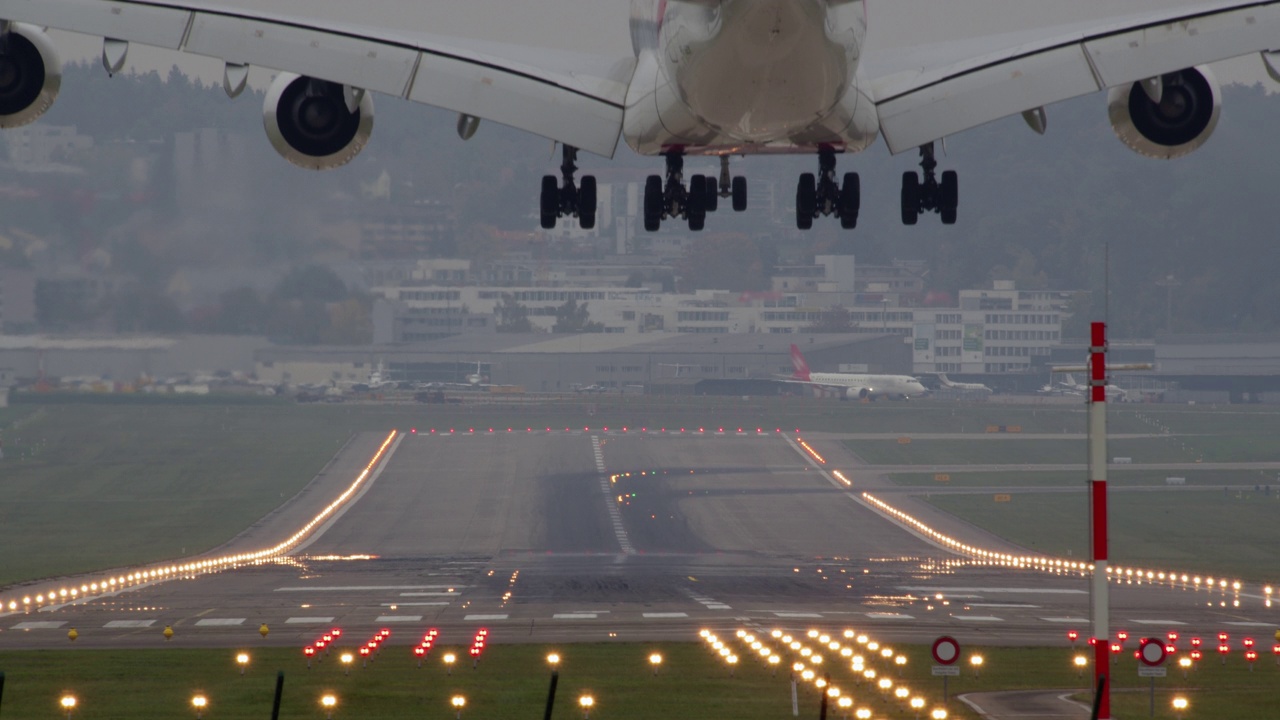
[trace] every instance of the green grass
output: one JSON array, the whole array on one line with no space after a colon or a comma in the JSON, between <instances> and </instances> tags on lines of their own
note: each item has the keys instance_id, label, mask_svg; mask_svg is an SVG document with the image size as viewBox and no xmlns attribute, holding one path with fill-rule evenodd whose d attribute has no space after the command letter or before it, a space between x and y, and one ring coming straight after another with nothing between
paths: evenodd
<instances>
[{"instance_id":1,"label":"green grass","mask_svg":"<svg viewBox=\"0 0 1280 720\"><path fill-rule=\"evenodd\" d=\"M417 669L406 646L388 646L368 669L354 668L344 676L333 656L308 670L299 652L291 649L257 649L244 678L238 675L231 650L56 650L0 653L0 669L7 674L3 707L7 718L59 718L58 698L72 692L80 701L73 718L125 718L147 720L194 717L189 700L198 691L210 699L206 719L269 718L277 668L285 672L281 720L324 718L318 699L328 691L339 699L333 718L452 718L451 697L459 693L468 699L462 717L489 720L525 720L542 714L549 676L543 657L552 648L563 655L553 719L579 720L579 695L590 692L597 702L590 715L597 720L667 720L674 717L776 720L790 716L789 675L783 670L776 675L744 656L732 678L721 661L700 643L659 644L490 645L477 671L464 664L448 676L439 660L446 648L436 647L423 669ZM1234 656L1226 667L1210 658L1185 681L1176 667L1157 682L1156 718L1173 718L1169 700L1174 692L1186 692L1194 716L1238 720L1272 716L1279 669L1266 658L1251 672ZM954 696L961 693L1007 689L1078 688L1083 699L1090 675L1080 678L1071 664L1072 649L978 647L964 640L965 654L980 653L986 658L980 678L967 670L949 681L951 718L978 717ZM1135 661L1127 657L1114 667L1113 709L1115 717L1146 717L1148 680L1137 678ZM829 663L831 682L880 717L911 717L910 711L856 681L842 664ZM885 674L924 695L930 708L941 705L941 681L929 676L928 648L899 648L911 660L901 681L891 669ZM817 692L801 685L800 716L818 716ZM646 657L656 649L665 656L658 676L650 674Z\"/></svg>"},{"instance_id":2,"label":"green grass","mask_svg":"<svg viewBox=\"0 0 1280 720\"><path fill-rule=\"evenodd\" d=\"M1017 472L948 472L948 481L938 481L935 473L894 473L888 476L896 484L906 487L934 488L963 487L995 487L1032 490L1045 487L1077 487L1083 490L1086 486L1086 473L1078 472L1029 470ZM1271 485L1273 493L1280 491L1275 470L1184 470L1172 471L1120 470L1113 467L1108 470L1109 488L1144 486L1167 486L1166 477L1183 477L1186 486L1259 485Z\"/></svg>"},{"instance_id":3,"label":"green grass","mask_svg":"<svg viewBox=\"0 0 1280 720\"><path fill-rule=\"evenodd\" d=\"M1233 490L1228 492L1110 493L1108 500L1109 509L1110 559L1115 564L1232 576L1265 582L1280 581L1280 562L1275 553L1276 529L1280 524L1280 495ZM1014 493L1009 502L995 502L992 495L930 495L927 500L936 507L1030 549L1057 556L1088 557L1088 498L1086 494L1036 493Z\"/></svg>"},{"instance_id":4,"label":"green grass","mask_svg":"<svg viewBox=\"0 0 1280 720\"><path fill-rule=\"evenodd\" d=\"M905 444L892 440L847 440L845 445L867 463L883 465L899 464L948 465L971 464L1052 464L1083 463L1087 462L1087 445L1084 439L1060 440L1020 439L1015 436L995 440L915 440ZM1110 440L1108 455L1112 457L1130 457L1134 463L1194 462L1201 455L1181 438L1156 437ZM1280 458L1280 449L1272 448L1269 454Z\"/></svg>"}]
</instances>

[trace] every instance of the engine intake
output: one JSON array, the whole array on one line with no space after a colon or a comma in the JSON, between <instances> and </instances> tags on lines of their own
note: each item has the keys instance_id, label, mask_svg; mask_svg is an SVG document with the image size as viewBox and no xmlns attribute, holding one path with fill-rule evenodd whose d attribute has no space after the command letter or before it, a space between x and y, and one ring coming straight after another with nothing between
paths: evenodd
<instances>
[{"instance_id":1,"label":"engine intake","mask_svg":"<svg viewBox=\"0 0 1280 720\"><path fill-rule=\"evenodd\" d=\"M360 92L357 104L351 90L339 84L289 73L280 73L272 83L264 101L264 126L271 144L282 157L301 167L318 170L331 169L346 164L358 154L368 142L372 129L374 112L372 98L368 92ZM354 111L348 109L348 102L356 106Z\"/></svg>"},{"instance_id":2,"label":"engine intake","mask_svg":"<svg viewBox=\"0 0 1280 720\"><path fill-rule=\"evenodd\" d=\"M1221 100L1219 85L1208 67L1199 66L1163 76L1159 102L1154 102L1140 83L1112 88L1108 95L1108 113L1113 128L1117 135L1128 147L1145 156L1163 159L1173 159L1189 154L1205 143L1215 128L1220 114Z\"/></svg>"},{"instance_id":3,"label":"engine intake","mask_svg":"<svg viewBox=\"0 0 1280 720\"><path fill-rule=\"evenodd\" d=\"M61 79L61 62L51 39L39 28L24 24L14 24L4 42L0 46L4 48L0 53L0 128L13 128L33 122L50 108L59 91Z\"/></svg>"}]
</instances>

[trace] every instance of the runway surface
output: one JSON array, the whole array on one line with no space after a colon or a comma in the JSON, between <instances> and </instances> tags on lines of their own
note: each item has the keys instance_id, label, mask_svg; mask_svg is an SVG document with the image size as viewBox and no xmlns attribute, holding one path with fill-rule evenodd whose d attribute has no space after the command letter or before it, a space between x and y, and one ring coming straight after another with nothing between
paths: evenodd
<instances>
[{"instance_id":1,"label":"runway surface","mask_svg":"<svg viewBox=\"0 0 1280 720\"><path fill-rule=\"evenodd\" d=\"M385 462L353 499L285 560L150 585L35 611L0 614L0 648L65 646L68 629L77 628L80 646L158 646L164 626L173 627L177 645L306 644L333 625L359 632L376 627L404 628L396 637L407 643L432 626L459 642L484 625L495 642L693 639L700 627L856 628L887 640L925 642L946 633L976 644L1064 644L1068 628L1088 637L1089 585L1083 576L974 563L944 550L868 504L860 493L892 488L877 467L860 465L833 435L810 441L820 463L790 433L513 432L403 435L391 446ZM1176 630L1186 635L1225 632L1269 638L1278 619L1258 587L1238 591L1133 581L1112 583L1112 627L1141 635ZM342 492L373 455L383 437L367 435L356 437L305 491L219 552L238 552L268 547L293 533ZM940 532L979 547L1015 553L1018 549L911 496L890 495L893 506ZM257 638L262 622L270 628L267 640Z\"/></svg>"}]
</instances>

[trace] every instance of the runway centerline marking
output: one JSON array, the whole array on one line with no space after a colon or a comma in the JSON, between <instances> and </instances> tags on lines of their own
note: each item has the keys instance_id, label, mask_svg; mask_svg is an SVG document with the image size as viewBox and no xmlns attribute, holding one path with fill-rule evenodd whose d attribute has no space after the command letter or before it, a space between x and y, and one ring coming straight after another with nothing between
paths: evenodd
<instances>
[{"instance_id":1,"label":"runway centerline marking","mask_svg":"<svg viewBox=\"0 0 1280 720\"><path fill-rule=\"evenodd\" d=\"M464 620L469 621L479 621L502 620L508 619L509 615L507 614L472 614L464 616Z\"/></svg>"},{"instance_id":2,"label":"runway centerline marking","mask_svg":"<svg viewBox=\"0 0 1280 720\"><path fill-rule=\"evenodd\" d=\"M1003 622L1003 619L995 616L960 615L953 615L952 617L957 620L983 622Z\"/></svg>"},{"instance_id":3,"label":"runway centerline marking","mask_svg":"<svg viewBox=\"0 0 1280 720\"><path fill-rule=\"evenodd\" d=\"M689 614L682 612L648 612L642 613L642 617L649 619L682 618L687 618Z\"/></svg>"},{"instance_id":4,"label":"runway centerline marking","mask_svg":"<svg viewBox=\"0 0 1280 720\"><path fill-rule=\"evenodd\" d=\"M1086 623L1090 621L1087 618L1079 617L1046 617L1040 619L1046 622L1059 623Z\"/></svg>"},{"instance_id":5,"label":"runway centerline marking","mask_svg":"<svg viewBox=\"0 0 1280 720\"><path fill-rule=\"evenodd\" d=\"M332 616L317 616L313 617L291 617L286 620L286 624L324 624L333 623L334 617Z\"/></svg>"},{"instance_id":6,"label":"runway centerline marking","mask_svg":"<svg viewBox=\"0 0 1280 720\"><path fill-rule=\"evenodd\" d=\"M197 626L237 626L243 624L247 618L210 618L198 620L195 624Z\"/></svg>"},{"instance_id":7,"label":"runway centerline marking","mask_svg":"<svg viewBox=\"0 0 1280 720\"><path fill-rule=\"evenodd\" d=\"M620 510L614 502L609 480L604 464L600 441L598 435L592 435L591 439L599 482L609 515L616 539L623 553L627 555L634 555L636 551L630 542L623 524Z\"/></svg>"},{"instance_id":8,"label":"runway centerline marking","mask_svg":"<svg viewBox=\"0 0 1280 720\"><path fill-rule=\"evenodd\" d=\"M555 613L552 617L559 620L574 620L597 619L597 613Z\"/></svg>"},{"instance_id":9,"label":"runway centerline marking","mask_svg":"<svg viewBox=\"0 0 1280 720\"><path fill-rule=\"evenodd\" d=\"M376 618L374 622L381 623L412 622L420 622L423 616L419 615L381 615Z\"/></svg>"},{"instance_id":10,"label":"runway centerline marking","mask_svg":"<svg viewBox=\"0 0 1280 720\"><path fill-rule=\"evenodd\" d=\"M1183 626L1187 624L1187 623L1179 621L1158 619L1135 619L1130 622L1141 625L1160 625Z\"/></svg>"},{"instance_id":11,"label":"runway centerline marking","mask_svg":"<svg viewBox=\"0 0 1280 720\"><path fill-rule=\"evenodd\" d=\"M30 630L53 629L58 629L67 624L65 621L25 621L12 626L11 630Z\"/></svg>"},{"instance_id":12,"label":"runway centerline marking","mask_svg":"<svg viewBox=\"0 0 1280 720\"><path fill-rule=\"evenodd\" d=\"M909 591L933 593L941 593L946 597L952 597L952 592L984 593L1031 594L1087 594L1087 590L1071 589L1057 589L1010 587L957 587L951 588L939 586L900 586L899 589Z\"/></svg>"}]
</instances>

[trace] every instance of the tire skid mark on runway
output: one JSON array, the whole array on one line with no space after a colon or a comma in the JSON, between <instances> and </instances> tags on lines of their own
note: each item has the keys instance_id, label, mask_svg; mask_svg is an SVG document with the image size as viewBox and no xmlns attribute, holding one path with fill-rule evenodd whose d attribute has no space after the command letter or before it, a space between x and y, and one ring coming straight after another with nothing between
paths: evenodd
<instances>
[{"instance_id":1,"label":"tire skid mark on runway","mask_svg":"<svg viewBox=\"0 0 1280 720\"><path fill-rule=\"evenodd\" d=\"M604 463L599 435L591 435L594 459L602 492L610 518L611 524L622 552L626 555L634 555L636 552L629 539L622 521L621 513L617 505L611 501L611 492L609 480Z\"/></svg>"}]
</instances>

